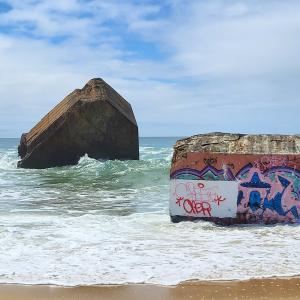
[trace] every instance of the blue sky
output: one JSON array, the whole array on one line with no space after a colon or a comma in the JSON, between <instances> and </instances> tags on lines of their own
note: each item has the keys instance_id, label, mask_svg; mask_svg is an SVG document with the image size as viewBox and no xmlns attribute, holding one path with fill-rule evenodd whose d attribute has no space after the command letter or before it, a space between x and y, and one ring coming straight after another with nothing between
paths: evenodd
<instances>
[{"instance_id":1,"label":"blue sky","mask_svg":"<svg viewBox=\"0 0 300 300\"><path fill-rule=\"evenodd\" d=\"M183 136L213 131L261 133L299 133L298 121L300 106L300 2L295 0L280 1L274 0L264 1L202 0L163 0L159 1L115 0L14 0L10 1L0 0L0 137L19 137L22 132L26 132L48 111L74 89L82 87L92 77L102 77L132 104L139 126L140 136Z\"/></svg>"}]
</instances>

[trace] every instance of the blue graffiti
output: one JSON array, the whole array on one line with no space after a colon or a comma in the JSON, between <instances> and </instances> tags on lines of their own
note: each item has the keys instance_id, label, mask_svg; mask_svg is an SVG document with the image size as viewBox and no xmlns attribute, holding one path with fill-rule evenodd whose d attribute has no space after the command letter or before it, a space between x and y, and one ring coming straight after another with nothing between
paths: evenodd
<instances>
[{"instance_id":1,"label":"blue graffiti","mask_svg":"<svg viewBox=\"0 0 300 300\"><path fill-rule=\"evenodd\" d=\"M291 207L289 210L285 211L282 205L282 198L284 193L287 188L292 182L282 176L278 176L278 179L284 189L280 192L277 192L273 198L269 200L268 197L270 193L271 187L269 183L261 181L257 172L255 172L249 182L242 183L241 186L249 188L263 189L267 189L267 193L261 206L262 198L259 190L255 190L250 192L248 205L253 212L260 208L264 210L269 209L276 212L281 216L286 216L288 212L292 213L294 217L298 219L299 217L298 211L296 206ZM238 195L238 204L240 204L244 194L240 191Z\"/></svg>"}]
</instances>

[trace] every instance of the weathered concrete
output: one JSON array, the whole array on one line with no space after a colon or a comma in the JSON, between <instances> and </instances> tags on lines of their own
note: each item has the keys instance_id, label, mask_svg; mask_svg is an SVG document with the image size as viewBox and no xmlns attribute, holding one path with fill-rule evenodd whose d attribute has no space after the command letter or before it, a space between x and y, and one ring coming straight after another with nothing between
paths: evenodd
<instances>
[{"instance_id":1,"label":"weathered concrete","mask_svg":"<svg viewBox=\"0 0 300 300\"><path fill-rule=\"evenodd\" d=\"M198 135L178 141L174 147L171 171L171 186L170 209L171 219L175 222L183 220L205 219L224 224L251 223L300 222L300 135L250 135L219 133L209 133L211 134Z\"/></svg>"},{"instance_id":2,"label":"weathered concrete","mask_svg":"<svg viewBox=\"0 0 300 300\"><path fill-rule=\"evenodd\" d=\"M59 166L76 164L81 156L88 154L90 158L101 159L139 159L138 127L130 104L105 82L101 79L98 78L90 80L82 89L77 89L70 94L65 98L55 107L36 125L27 133L22 135L18 151L21 159L18 163L18 167L29 168L45 168Z\"/></svg>"},{"instance_id":3,"label":"weathered concrete","mask_svg":"<svg viewBox=\"0 0 300 300\"><path fill-rule=\"evenodd\" d=\"M300 153L300 135L269 135L265 134L257 135L235 134L216 132L211 133L195 135L184 139L178 140L174 147L173 163L189 152L206 152L250 154L283 154Z\"/></svg>"}]
</instances>

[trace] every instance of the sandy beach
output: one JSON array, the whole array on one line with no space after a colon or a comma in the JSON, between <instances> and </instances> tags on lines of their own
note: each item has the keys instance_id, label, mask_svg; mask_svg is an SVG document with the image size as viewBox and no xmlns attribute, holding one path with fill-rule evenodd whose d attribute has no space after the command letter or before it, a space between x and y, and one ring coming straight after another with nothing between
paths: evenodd
<instances>
[{"instance_id":1,"label":"sandy beach","mask_svg":"<svg viewBox=\"0 0 300 300\"><path fill-rule=\"evenodd\" d=\"M0 286L0 300L17 300L21 299L26 300L32 300L37 299L41 300L56 299L91 299L114 300L119 299L127 300L149 299L164 300L173 299L171 300L198 299L294 299L300 299L300 278L272 278L268 279L254 279L246 281L227 281L187 282L174 286L165 286L141 284L135 285L114 285L92 286L65 287L46 285L26 285L4 284Z\"/></svg>"}]
</instances>

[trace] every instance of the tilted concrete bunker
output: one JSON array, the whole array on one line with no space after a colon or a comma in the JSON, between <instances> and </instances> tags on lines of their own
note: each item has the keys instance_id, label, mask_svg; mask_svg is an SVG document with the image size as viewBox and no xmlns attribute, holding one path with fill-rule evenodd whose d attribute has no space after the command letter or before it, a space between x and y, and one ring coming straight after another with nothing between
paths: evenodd
<instances>
[{"instance_id":1,"label":"tilted concrete bunker","mask_svg":"<svg viewBox=\"0 0 300 300\"><path fill-rule=\"evenodd\" d=\"M22 135L18 151L21 159L18 163L18 167L29 168L45 168L59 166L76 164L81 156L87 153L89 157L97 159L139 159L139 151L138 128L133 111L130 104L102 79L97 78L91 80L81 89L77 89L66 97L45 116L27 133Z\"/></svg>"}]
</instances>

